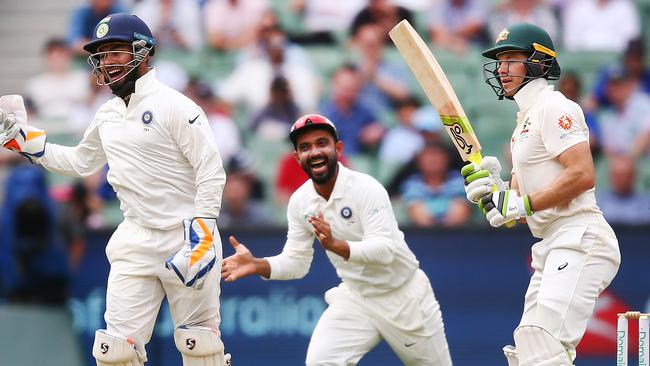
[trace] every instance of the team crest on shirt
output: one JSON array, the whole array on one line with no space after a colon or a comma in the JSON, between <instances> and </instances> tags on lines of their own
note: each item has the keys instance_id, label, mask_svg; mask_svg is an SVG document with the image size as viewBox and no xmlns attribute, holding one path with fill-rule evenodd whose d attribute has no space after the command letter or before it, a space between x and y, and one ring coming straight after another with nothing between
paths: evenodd
<instances>
[{"instance_id":1,"label":"team crest on shirt","mask_svg":"<svg viewBox=\"0 0 650 366\"><path fill-rule=\"evenodd\" d=\"M346 206L341 209L340 213L343 218L347 220L351 218L352 216L352 210L347 206Z\"/></svg>"},{"instance_id":2,"label":"team crest on shirt","mask_svg":"<svg viewBox=\"0 0 650 366\"><path fill-rule=\"evenodd\" d=\"M142 123L146 125L148 125L152 123L153 121L153 113L150 111L146 111L142 114L141 119Z\"/></svg>"},{"instance_id":3,"label":"team crest on shirt","mask_svg":"<svg viewBox=\"0 0 650 366\"><path fill-rule=\"evenodd\" d=\"M558 126L564 130L566 131L570 130L573 125L573 121L572 118L565 114L560 117L558 121Z\"/></svg>"}]
</instances>

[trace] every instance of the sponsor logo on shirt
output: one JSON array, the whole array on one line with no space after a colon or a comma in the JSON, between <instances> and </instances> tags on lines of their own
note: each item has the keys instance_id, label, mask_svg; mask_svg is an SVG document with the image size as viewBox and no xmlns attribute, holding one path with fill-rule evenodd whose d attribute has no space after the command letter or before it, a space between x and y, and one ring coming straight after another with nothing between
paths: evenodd
<instances>
[{"instance_id":1,"label":"sponsor logo on shirt","mask_svg":"<svg viewBox=\"0 0 650 366\"><path fill-rule=\"evenodd\" d=\"M519 143L525 140L529 137L530 132L530 128L529 128L531 124L529 118L528 116L523 123L518 139ZM512 140L513 144L515 142L514 137Z\"/></svg>"},{"instance_id":2,"label":"sponsor logo on shirt","mask_svg":"<svg viewBox=\"0 0 650 366\"><path fill-rule=\"evenodd\" d=\"M573 126L573 120L569 116L565 114L566 115L561 116L558 121L558 126L564 130L567 131Z\"/></svg>"}]
</instances>

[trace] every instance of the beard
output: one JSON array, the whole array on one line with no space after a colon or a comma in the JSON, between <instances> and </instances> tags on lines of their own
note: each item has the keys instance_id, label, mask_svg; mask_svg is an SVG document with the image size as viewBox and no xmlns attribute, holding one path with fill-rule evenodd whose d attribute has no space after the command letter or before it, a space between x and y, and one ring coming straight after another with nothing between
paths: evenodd
<instances>
[{"instance_id":1,"label":"beard","mask_svg":"<svg viewBox=\"0 0 650 366\"><path fill-rule=\"evenodd\" d=\"M139 77L138 70L134 68L128 73L125 77L118 81L109 85L114 95L123 98L131 94L135 91L135 82Z\"/></svg>"},{"instance_id":2,"label":"beard","mask_svg":"<svg viewBox=\"0 0 650 366\"><path fill-rule=\"evenodd\" d=\"M301 162L301 166L311 180L316 184L322 184L326 183L336 174L338 167L337 157L336 154L332 156L328 156L326 160L326 166L327 168L325 172L320 174L314 174L313 170L308 161Z\"/></svg>"}]
</instances>

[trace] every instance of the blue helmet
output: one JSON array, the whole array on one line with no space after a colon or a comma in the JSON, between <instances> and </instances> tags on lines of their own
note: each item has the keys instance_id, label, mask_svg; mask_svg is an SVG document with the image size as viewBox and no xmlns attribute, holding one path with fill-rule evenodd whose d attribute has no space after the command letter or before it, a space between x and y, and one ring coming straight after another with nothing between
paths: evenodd
<instances>
[{"instance_id":1,"label":"blue helmet","mask_svg":"<svg viewBox=\"0 0 650 366\"><path fill-rule=\"evenodd\" d=\"M126 13L115 13L107 16L100 21L95 28L92 41L83 46L84 50L94 54L98 47L104 44L115 42L124 42L132 44L138 41L144 41L144 45L150 49L149 55L153 55L154 51L155 40L149 28L141 19L134 15Z\"/></svg>"},{"instance_id":2,"label":"blue helmet","mask_svg":"<svg viewBox=\"0 0 650 366\"><path fill-rule=\"evenodd\" d=\"M92 66L92 72L97 78L98 85L111 85L127 77L132 78L136 75L132 72L145 60L147 56L153 55L154 51L155 41L149 28L141 19L134 15L123 13L115 13L107 16L98 23L93 34L93 40L86 44L83 48L92 54L88 57L87 62ZM132 56L131 60L125 64L106 64L101 61L108 55L113 53L127 53ZM98 51L100 46L117 42L121 42L131 45L131 51L117 50ZM116 67L129 67L129 71L116 78L110 76L109 69Z\"/></svg>"}]
</instances>

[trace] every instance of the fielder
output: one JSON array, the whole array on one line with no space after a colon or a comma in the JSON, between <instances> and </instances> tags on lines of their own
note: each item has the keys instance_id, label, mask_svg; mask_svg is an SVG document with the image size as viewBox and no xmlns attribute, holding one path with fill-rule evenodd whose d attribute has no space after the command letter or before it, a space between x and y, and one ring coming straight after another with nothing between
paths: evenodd
<instances>
[{"instance_id":1,"label":"fielder","mask_svg":"<svg viewBox=\"0 0 650 366\"><path fill-rule=\"evenodd\" d=\"M302 278L308 272L313 256L313 238L317 237L342 281L340 285L327 291L325 297L328 307L316 325L307 351L306 365L339 366L355 365L368 352L384 339L405 365L447 366L452 364L445 335L441 311L427 276L418 268L419 263L405 242L403 233L398 228L386 190L372 177L348 169L336 161L342 154L343 147L334 124L322 115L312 114L301 117L294 123L289 136L294 145L296 158L310 178L290 198L288 209L288 230L287 241L281 254L265 258L257 258L233 237L229 239L237 253L225 259L221 272L223 280L230 282L251 275L259 275L269 279L282 280Z\"/></svg>"},{"instance_id":2,"label":"fielder","mask_svg":"<svg viewBox=\"0 0 650 366\"><path fill-rule=\"evenodd\" d=\"M108 181L116 192L125 218L107 243L106 254L111 266L107 287L105 320L108 328L96 331L93 353L98 366L139 366L147 360L145 346L150 339L161 302L167 296L175 326L174 339L185 366L220 366L226 364L218 327L220 322L219 304L220 280L218 272L209 269L223 257L216 223L225 179L221 158L204 112L188 98L156 80L155 70L147 67L155 49L155 41L147 25L133 14L111 14L96 25L93 39L83 48L92 54L88 58L99 85L108 85L116 97L102 105L77 146L68 147L47 143L45 131L29 126L21 96L3 96L0 100L0 141L3 146L19 153L50 171L83 178L109 165Z\"/></svg>"},{"instance_id":3,"label":"fielder","mask_svg":"<svg viewBox=\"0 0 650 366\"><path fill-rule=\"evenodd\" d=\"M515 347L504 347L509 366L541 366L572 365L576 355L575 349L584 334L598 296L612 282L620 263L620 255L615 234L604 218L596 203L594 192L594 167L588 143L589 133L580 107L550 86L547 80L559 79L560 69L552 41L544 30L531 24L517 24L505 29L498 35L495 46L483 52L484 57L494 59L484 65L485 79L500 99L514 99L520 109L510 144L513 168L509 185L501 180L499 162L493 157L485 157L480 165L470 164L461 169L466 181L467 199L479 203L491 225L497 228L512 220L525 219L533 235L541 240L532 246L532 267L534 271L527 290L521 322L514 332ZM495 183L500 190L492 194L492 187Z\"/></svg>"}]
</instances>

